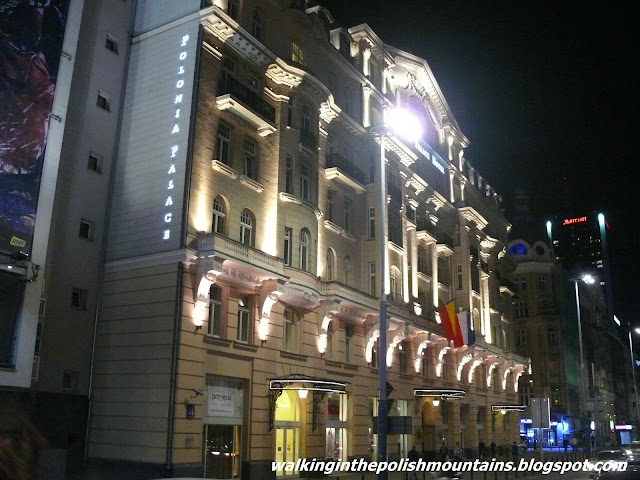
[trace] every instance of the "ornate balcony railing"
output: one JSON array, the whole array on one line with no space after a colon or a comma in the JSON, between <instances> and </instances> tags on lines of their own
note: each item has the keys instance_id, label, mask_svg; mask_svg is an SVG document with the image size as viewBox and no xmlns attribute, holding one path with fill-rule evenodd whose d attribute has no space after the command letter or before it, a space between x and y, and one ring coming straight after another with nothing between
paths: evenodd
<instances>
[{"instance_id":1,"label":"ornate balcony railing","mask_svg":"<svg viewBox=\"0 0 640 480\"><path fill-rule=\"evenodd\" d=\"M244 105L270 122L275 123L276 116L275 108L263 99L257 93L241 83L231 76L227 76L222 82L220 91L220 95L229 94L237 100L243 103Z\"/></svg>"},{"instance_id":2,"label":"ornate balcony railing","mask_svg":"<svg viewBox=\"0 0 640 480\"><path fill-rule=\"evenodd\" d=\"M332 153L326 156L326 168L330 168L335 167L341 170L345 174L349 176L354 180L361 184L361 185L365 185L365 175L363 171L358 168L348 159L337 153Z\"/></svg>"}]
</instances>

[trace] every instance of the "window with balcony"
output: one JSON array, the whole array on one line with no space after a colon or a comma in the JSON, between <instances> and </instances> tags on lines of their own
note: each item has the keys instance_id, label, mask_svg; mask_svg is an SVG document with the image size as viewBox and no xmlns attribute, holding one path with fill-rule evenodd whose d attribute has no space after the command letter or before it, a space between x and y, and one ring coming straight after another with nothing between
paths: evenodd
<instances>
[{"instance_id":1,"label":"window with balcony","mask_svg":"<svg viewBox=\"0 0 640 480\"><path fill-rule=\"evenodd\" d=\"M213 203L213 217L212 232L220 234L225 234L226 205L224 199L220 196L216 196Z\"/></svg>"},{"instance_id":2,"label":"window with balcony","mask_svg":"<svg viewBox=\"0 0 640 480\"><path fill-rule=\"evenodd\" d=\"M216 151L215 149L216 157L214 159L228 166L230 162L231 140L231 127L227 124L221 121L218 126L217 134Z\"/></svg>"},{"instance_id":3,"label":"window with balcony","mask_svg":"<svg viewBox=\"0 0 640 480\"><path fill-rule=\"evenodd\" d=\"M301 270L308 271L309 267L309 255L310 235L309 231L305 228L300 231L299 242L299 267Z\"/></svg>"},{"instance_id":4,"label":"window with balcony","mask_svg":"<svg viewBox=\"0 0 640 480\"><path fill-rule=\"evenodd\" d=\"M251 297L248 295L240 295L238 302L237 329L237 341L248 344L250 336L250 331L252 323L252 312Z\"/></svg>"},{"instance_id":5,"label":"window with balcony","mask_svg":"<svg viewBox=\"0 0 640 480\"><path fill-rule=\"evenodd\" d=\"M241 213L240 226L240 242L246 245L254 247L254 242L255 234L254 230L255 218L252 212L247 209L243 209Z\"/></svg>"},{"instance_id":6,"label":"window with balcony","mask_svg":"<svg viewBox=\"0 0 640 480\"><path fill-rule=\"evenodd\" d=\"M209 311L208 334L213 336L220 337L222 332L221 322L222 316L222 289L217 285L211 285L209 293Z\"/></svg>"},{"instance_id":7,"label":"window with balcony","mask_svg":"<svg viewBox=\"0 0 640 480\"><path fill-rule=\"evenodd\" d=\"M246 138L244 144L244 174L245 176L254 180L258 180L258 162L256 156L256 143L252 139Z\"/></svg>"}]
</instances>

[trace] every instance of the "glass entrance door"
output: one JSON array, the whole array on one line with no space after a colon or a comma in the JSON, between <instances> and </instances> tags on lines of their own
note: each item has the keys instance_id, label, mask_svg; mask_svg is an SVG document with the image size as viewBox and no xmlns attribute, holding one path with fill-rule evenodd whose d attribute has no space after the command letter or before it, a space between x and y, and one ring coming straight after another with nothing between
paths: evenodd
<instances>
[{"instance_id":1,"label":"glass entrance door","mask_svg":"<svg viewBox=\"0 0 640 480\"><path fill-rule=\"evenodd\" d=\"M205 438L206 442L205 455L205 474L206 478L230 480L240 477L240 444L241 426L237 425L205 425Z\"/></svg>"},{"instance_id":2,"label":"glass entrance door","mask_svg":"<svg viewBox=\"0 0 640 480\"><path fill-rule=\"evenodd\" d=\"M294 427L290 428L276 428L276 462L296 462L299 457L299 428ZM289 469L276 470L277 477L297 474L297 471L292 471Z\"/></svg>"}]
</instances>

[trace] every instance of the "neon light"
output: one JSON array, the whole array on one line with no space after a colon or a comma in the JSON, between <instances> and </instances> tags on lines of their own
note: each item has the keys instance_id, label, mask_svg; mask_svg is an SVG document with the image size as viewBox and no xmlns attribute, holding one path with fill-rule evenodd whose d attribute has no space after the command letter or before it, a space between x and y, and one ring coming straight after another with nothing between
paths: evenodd
<instances>
[{"instance_id":1,"label":"neon light","mask_svg":"<svg viewBox=\"0 0 640 480\"><path fill-rule=\"evenodd\" d=\"M579 223L587 222L588 218L585 216L581 217L579 217L567 219L564 219L562 225L564 226Z\"/></svg>"},{"instance_id":2,"label":"neon light","mask_svg":"<svg viewBox=\"0 0 640 480\"><path fill-rule=\"evenodd\" d=\"M176 93L173 102L177 107L173 116L176 120L171 129L170 136L180 132L180 106L183 100L183 93ZM175 144L170 147L169 158L171 159L175 158L179 150L179 146ZM180 38L180 47L186 47L190 38L187 33ZM188 56L187 50L183 50L178 54L178 59L181 63L186 60ZM169 240L171 237L171 230L165 228L162 235L162 240ZM175 85L175 89L182 89L185 84L184 79L178 78ZM176 173L176 168L174 163L170 163L167 175L171 176ZM165 223L171 223L172 219L172 212L166 212L163 218ZM183 64L178 64L177 75L181 76L185 74L185 69ZM174 178L168 178L167 190L174 190ZM169 207L173 205L172 197L169 194L166 198L164 206Z\"/></svg>"}]
</instances>

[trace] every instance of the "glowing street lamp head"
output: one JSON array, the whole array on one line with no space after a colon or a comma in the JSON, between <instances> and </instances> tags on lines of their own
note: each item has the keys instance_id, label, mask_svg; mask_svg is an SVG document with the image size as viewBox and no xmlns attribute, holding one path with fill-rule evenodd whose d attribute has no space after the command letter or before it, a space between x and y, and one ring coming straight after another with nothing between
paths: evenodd
<instances>
[{"instance_id":1,"label":"glowing street lamp head","mask_svg":"<svg viewBox=\"0 0 640 480\"><path fill-rule=\"evenodd\" d=\"M398 108L393 109L388 111L386 121L388 128L396 134L401 136L408 140L418 140L422 135L422 130L420 121L414 114L407 110Z\"/></svg>"},{"instance_id":2,"label":"glowing street lamp head","mask_svg":"<svg viewBox=\"0 0 640 480\"><path fill-rule=\"evenodd\" d=\"M635 333L640 334L640 327L637 327L634 329Z\"/></svg>"},{"instance_id":3,"label":"glowing street lamp head","mask_svg":"<svg viewBox=\"0 0 640 480\"><path fill-rule=\"evenodd\" d=\"M582 281L587 284L591 284L595 283L595 278L591 275L587 274L582 277Z\"/></svg>"}]
</instances>

